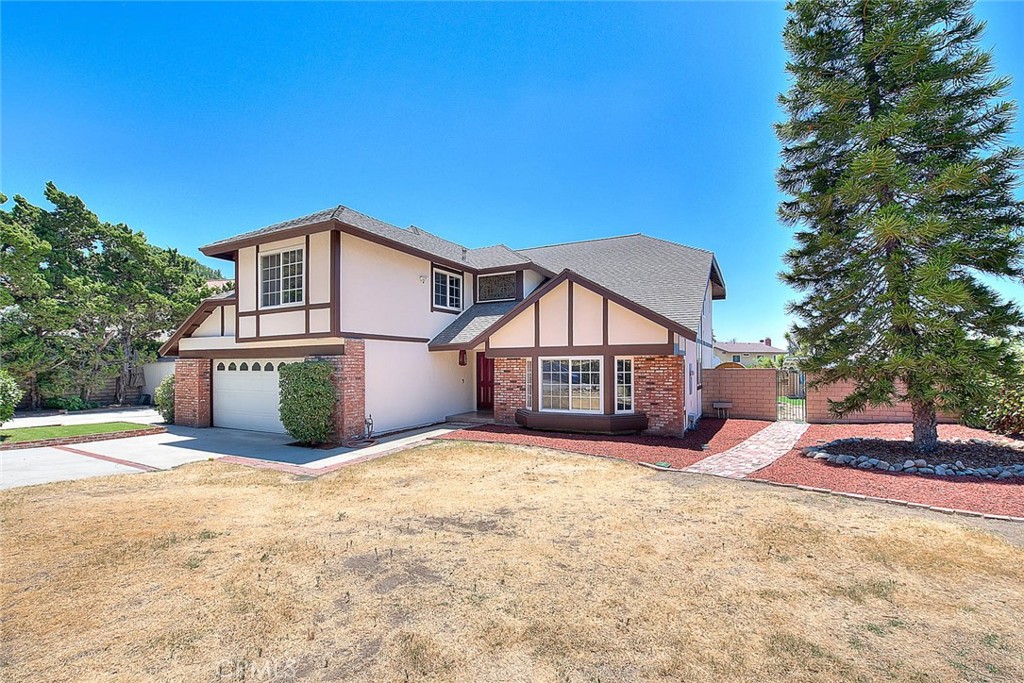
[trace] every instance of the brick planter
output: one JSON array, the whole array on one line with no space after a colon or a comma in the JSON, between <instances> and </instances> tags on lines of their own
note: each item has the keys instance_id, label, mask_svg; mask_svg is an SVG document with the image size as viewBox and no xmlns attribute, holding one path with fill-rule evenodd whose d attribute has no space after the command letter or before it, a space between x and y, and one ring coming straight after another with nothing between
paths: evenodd
<instances>
[{"instance_id":1,"label":"brick planter","mask_svg":"<svg viewBox=\"0 0 1024 683\"><path fill-rule=\"evenodd\" d=\"M161 426L154 426L140 429L94 434L43 439L13 443L0 443L0 451L5 451L43 447L63 446L94 442L143 436L165 433L167 429Z\"/></svg>"}]
</instances>

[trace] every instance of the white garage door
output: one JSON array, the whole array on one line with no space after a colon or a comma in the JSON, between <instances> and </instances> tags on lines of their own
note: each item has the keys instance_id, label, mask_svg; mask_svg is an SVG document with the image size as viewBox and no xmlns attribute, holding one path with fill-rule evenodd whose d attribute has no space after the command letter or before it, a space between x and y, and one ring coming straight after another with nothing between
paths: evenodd
<instances>
[{"instance_id":1,"label":"white garage door","mask_svg":"<svg viewBox=\"0 0 1024 683\"><path fill-rule=\"evenodd\" d=\"M245 360L231 359L219 359L214 361L213 392L213 426L266 432L287 433L279 419L279 380L278 367L283 363L296 362L300 359Z\"/></svg>"}]
</instances>

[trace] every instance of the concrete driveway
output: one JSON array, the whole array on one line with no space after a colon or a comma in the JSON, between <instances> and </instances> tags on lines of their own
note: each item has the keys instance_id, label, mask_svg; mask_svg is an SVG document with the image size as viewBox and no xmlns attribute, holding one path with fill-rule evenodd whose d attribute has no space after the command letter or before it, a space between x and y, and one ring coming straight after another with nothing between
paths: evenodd
<instances>
[{"instance_id":1,"label":"concrete driveway","mask_svg":"<svg viewBox=\"0 0 1024 683\"><path fill-rule=\"evenodd\" d=\"M425 428L381 438L376 445L362 449L340 448L329 450L301 448L287 445L294 440L287 435L218 428L198 429L171 425L167 433L63 446L0 451L0 489L98 476L164 470L195 461L226 458L228 462L259 465L291 473L317 475L353 461L361 461L395 451L453 431L449 428ZM112 418L108 412L104 421L139 421L130 417Z\"/></svg>"}]
</instances>

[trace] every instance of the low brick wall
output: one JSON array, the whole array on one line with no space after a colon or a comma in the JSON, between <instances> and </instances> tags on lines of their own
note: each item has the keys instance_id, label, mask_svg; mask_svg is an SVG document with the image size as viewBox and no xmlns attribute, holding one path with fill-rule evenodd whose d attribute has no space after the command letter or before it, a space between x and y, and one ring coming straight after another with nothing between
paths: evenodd
<instances>
[{"instance_id":1,"label":"low brick wall","mask_svg":"<svg viewBox=\"0 0 1024 683\"><path fill-rule=\"evenodd\" d=\"M828 400L838 401L843 399L851 392L854 385L853 381L836 383L828 386L815 388L811 387L809 377L806 407L806 421L812 423L912 423L912 410L909 403L897 403L891 406L874 407L848 415L842 418L835 418L829 414ZM939 413L938 418L939 423L957 423L959 419L955 415Z\"/></svg>"},{"instance_id":2,"label":"low brick wall","mask_svg":"<svg viewBox=\"0 0 1024 683\"><path fill-rule=\"evenodd\" d=\"M717 412L713 407L713 403L727 401L733 404L728 413L731 418L764 420L775 421L777 417L777 406L776 385L777 371L773 369L747 368L742 369L717 368L702 370L702 415L716 418Z\"/></svg>"},{"instance_id":3,"label":"low brick wall","mask_svg":"<svg viewBox=\"0 0 1024 683\"><path fill-rule=\"evenodd\" d=\"M526 366L528 359L524 358L496 358L494 369L494 418L497 423L509 425L515 424L515 411L526 408ZM540 381L536 377L534 381Z\"/></svg>"},{"instance_id":4,"label":"low brick wall","mask_svg":"<svg viewBox=\"0 0 1024 683\"><path fill-rule=\"evenodd\" d=\"M167 431L165 427L160 426L146 427L140 425L139 430L127 430L123 431L43 439L13 443L0 443L0 451L5 451L30 448L74 445L78 444L159 434Z\"/></svg>"}]
</instances>

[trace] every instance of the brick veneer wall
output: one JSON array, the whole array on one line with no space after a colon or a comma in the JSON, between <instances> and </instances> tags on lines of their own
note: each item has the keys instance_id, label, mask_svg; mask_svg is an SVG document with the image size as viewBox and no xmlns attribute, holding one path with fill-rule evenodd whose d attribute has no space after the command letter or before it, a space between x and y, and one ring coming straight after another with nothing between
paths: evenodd
<instances>
[{"instance_id":1,"label":"brick veneer wall","mask_svg":"<svg viewBox=\"0 0 1024 683\"><path fill-rule=\"evenodd\" d=\"M776 385L777 371L773 369L747 368L742 369L717 368L702 370L702 415L714 418L718 413L713 407L713 403L727 401L732 403L732 407L729 411L729 417L747 419L768 420L773 421L777 419L777 406Z\"/></svg>"},{"instance_id":2,"label":"brick veneer wall","mask_svg":"<svg viewBox=\"0 0 1024 683\"><path fill-rule=\"evenodd\" d=\"M912 410L909 403L897 403L892 406L873 407L841 418L835 418L829 414L828 400L842 400L851 392L854 386L853 382L840 382L828 386L815 388L808 385L806 409L806 420L810 423L872 423L881 422L908 423L912 422ZM955 423L959 420L955 415L939 413L938 418L939 423ZM902 391L902 387L897 387L897 391Z\"/></svg>"},{"instance_id":3,"label":"brick veneer wall","mask_svg":"<svg viewBox=\"0 0 1024 683\"><path fill-rule=\"evenodd\" d=\"M648 418L648 433L675 435L681 435L685 426L684 377L685 359L681 356L636 356L633 361L634 383L634 410L646 413ZM604 369L606 372L615 371L613 367Z\"/></svg>"},{"instance_id":4,"label":"brick veneer wall","mask_svg":"<svg viewBox=\"0 0 1024 683\"><path fill-rule=\"evenodd\" d=\"M180 359L175 362L175 375L174 416L175 424L192 427L210 427L212 423L212 359Z\"/></svg>"},{"instance_id":5,"label":"brick veneer wall","mask_svg":"<svg viewBox=\"0 0 1024 683\"><path fill-rule=\"evenodd\" d=\"M347 339L345 345L345 353L341 355L310 356L306 359L327 362L333 366L332 381L337 399L333 417L335 431L334 438L344 440L363 436L365 432L365 342L360 339Z\"/></svg>"},{"instance_id":6,"label":"brick veneer wall","mask_svg":"<svg viewBox=\"0 0 1024 683\"><path fill-rule=\"evenodd\" d=\"M500 424L514 424L514 417L516 410L526 408L526 369L528 358L496 358L494 368L494 420Z\"/></svg>"}]
</instances>

